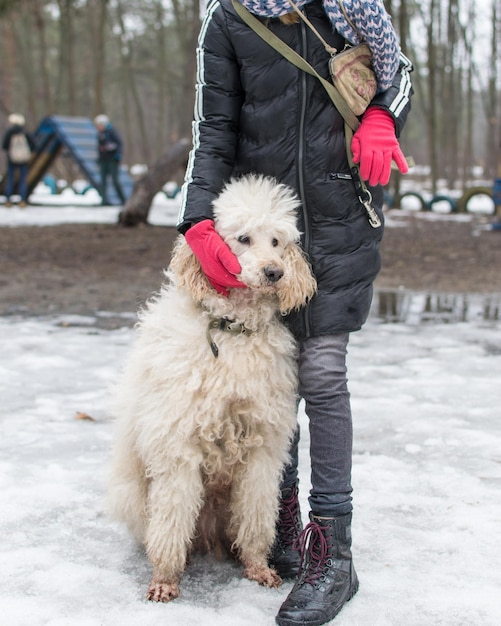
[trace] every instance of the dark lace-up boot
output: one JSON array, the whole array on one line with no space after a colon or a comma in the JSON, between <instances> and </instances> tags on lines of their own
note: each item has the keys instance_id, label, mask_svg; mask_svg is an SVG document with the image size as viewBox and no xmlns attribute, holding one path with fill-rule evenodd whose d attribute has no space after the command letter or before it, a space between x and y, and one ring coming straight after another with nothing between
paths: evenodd
<instances>
[{"instance_id":1,"label":"dark lace-up boot","mask_svg":"<svg viewBox=\"0 0 501 626\"><path fill-rule=\"evenodd\" d=\"M298 574L301 558L299 548L296 544L303 528L298 497L298 488L295 484L293 487L282 489L281 494L279 516L276 529L276 537L270 553L269 563L270 567L273 567L282 578L295 578Z\"/></svg>"},{"instance_id":2,"label":"dark lace-up boot","mask_svg":"<svg viewBox=\"0 0 501 626\"><path fill-rule=\"evenodd\" d=\"M351 513L335 518L321 518L310 515L311 520L304 530L300 538L301 566L299 577L289 595L279 610L276 621L279 626L319 626L331 620L338 614L345 602L351 599L358 589L358 580L353 565L351 553Z\"/></svg>"}]
</instances>

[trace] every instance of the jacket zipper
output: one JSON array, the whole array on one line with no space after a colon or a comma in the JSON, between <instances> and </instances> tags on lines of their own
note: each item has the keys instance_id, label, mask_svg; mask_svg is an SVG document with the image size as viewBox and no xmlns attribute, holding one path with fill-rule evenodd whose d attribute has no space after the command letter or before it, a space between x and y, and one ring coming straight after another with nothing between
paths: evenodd
<instances>
[{"instance_id":1,"label":"jacket zipper","mask_svg":"<svg viewBox=\"0 0 501 626\"><path fill-rule=\"evenodd\" d=\"M297 166L298 178L298 190L301 203L304 228L304 251L309 254L310 242L310 226L309 217L306 210L305 183L304 182L304 163L305 139L304 134L305 130L307 74L299 69L300 73L299 89L300 93L300 113L298 125L298 133L299 137L298 146ZM306 58L307 47L306 30L305 24L302 20L299 25L301 34L301 49L302 55ZM303 309L303 317L306 337L310 337L311 333L310 310L308 306Z\"/></svg>"}]
</instances>

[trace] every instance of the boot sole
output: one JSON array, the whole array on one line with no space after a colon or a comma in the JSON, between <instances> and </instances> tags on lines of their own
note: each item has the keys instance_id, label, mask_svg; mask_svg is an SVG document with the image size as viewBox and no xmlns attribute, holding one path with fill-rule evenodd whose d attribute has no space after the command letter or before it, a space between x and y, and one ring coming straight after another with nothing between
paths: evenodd
<instances>
[{"instance_id":1,"label":"boot sole","mask_svg":"<svg viewBox=\"0 0 501 626\"><path fill-rule=\"evenodd\" d=\"M296 620L285 618L276 617L275 621L278 626L321 626L334 619L339 613L345 604L350 601L357 592L359 588L359 581L357 579L350 589L345 601L343 602L335 612L326 619L309 621L305 621L304 619Z\"/></svg>"}]
</instances>

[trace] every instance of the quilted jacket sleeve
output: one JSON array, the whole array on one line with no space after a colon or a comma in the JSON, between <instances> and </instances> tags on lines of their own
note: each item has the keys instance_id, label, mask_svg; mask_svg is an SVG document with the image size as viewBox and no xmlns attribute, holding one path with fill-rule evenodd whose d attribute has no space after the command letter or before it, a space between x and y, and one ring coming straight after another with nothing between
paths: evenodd
<instances>
[{"instance_id":1,"label":"quilted jacket sleeve","mask_svg":"<svg viewBox=\"0 0 501 626\"><path fill-rule=\"evenodd\" d=\"M200 32L197 50L197 72L195 106L193 128L193 145L190 155L183 188L180 212L177 226L179 231L183 233L194 223L212 217L212 202L229 179L233 171L238 140L238 126L243 97L239 68L228 34L225 17L218 0L213 0L209 5Z\"/></svg>"},{"instance_id":2,"label":"quilted jacket sleeve","mask_svg":"<svg viewBox=\"0 0 501 626\"><path fill-rule=\"evenodd\" d=\"M394 117L397 138L399 136L404 126L411 107L411 103L410 99L413 93L412 82L411 84L410 74L413 70L412 62L402 53L400 53L400 61L399 68L394 78L393 83L387 90L376 95L370 106L376 106L389 112Z\"/></svg>"}]
</instances>

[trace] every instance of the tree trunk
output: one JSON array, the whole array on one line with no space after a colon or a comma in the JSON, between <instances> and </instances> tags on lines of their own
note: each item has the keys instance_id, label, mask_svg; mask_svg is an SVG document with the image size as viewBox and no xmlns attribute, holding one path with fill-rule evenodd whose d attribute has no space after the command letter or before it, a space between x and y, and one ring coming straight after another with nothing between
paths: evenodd
<instances>
[{"instance_id":1,"label":"tree trunk","mask_svg":"<svg viewBox=\"0 0 501 626\"><path fill-rule=\"evenodd\" d=\"M109 0L93 0L90 4L90 16L92 27L92 51L94 75L93 112L93 117L105 111L104 98L104 73L106 65L106 31L108 12L108 6Z\"/></svg>"},{"instance_id":2,"label":"tree trunk","mask_svg":"<svg viewBox=\"0 0 501 626\"><path fill-rule=\"evenodd\" d=\"M166 51L166 41L167 33L164 22L165 18L164 16L165 10L161 1L157 1L155 5L156 23L156 51L155 55L156 59L155 71L157 88L157 104L158 110L156 123L157 125L157 131L154 138L154 158L162 154L163 148L167 138L166 123L167 93L168 57Z\"/></svg>"},{"instance_id":3,"label":"tree trunk","mask_svg":"<svg viewBox=\"0 0 501 626\"><path fill-rule=\"evenodd\" d=\"M148 164L150 153L143 107L138 87L136 81L132 59L133 55L133 50L124 19L124 8L119 0L116 5L117 17L121 34L121 61L124 67L127 84L130 93L136 110L136 118L138 127L140 132L142 153L144 161Z\"/></svg>"},{"instance_id":4,"label":"tree trunk","mask_svg":"<svg viewBox=\"0 0 501 626\"><path fill-rule=\"evenodd\" d=\"M181 54L183 61L181 66L182 70L178 87L177 110L177 136L183 136L190 131L192 122L195 97L196 55L197 43L200 26L200 0L190 0L190 2L181 2L181 0L172 0L173 13L179 40Z\"/></svg>"},{"instance_id":5,"label":"tree trunk","mask_svg":"<svg viewBox=\"0 0 501 626\"><path fill-rule=\"evenodd\" d=\"M457 92L460 83L461 69L461 61L458 54L459 47L458 14L459 9L457 0L449 0L447 16L447 40L448 44L445 48L445 67L443 89L445 99L449 104L447 115L443 117L443 125L445 134L444 141L446 161L445 173L450 190L454 187L458 178L459 160L459 143L458 134L460 127L460 121L462 105L462 94Z\"/></svg>"},{"instance_id":6,"label":"tree trunk","mask_svg":"<svg viewBox=\"0 0 501 626\"><path fill-rule=\"evenodd\" d=\"M127 201L123 211L119 215L119 224L130 227L135 226L141 223L146 225L151 204L156 193L160 191L165 183L172 179L181 168L185 169L191 145L187 139L183 139L178 142L155 163L135 184L131 195Z\"/></svg>"},{"instance_id":7,"label":"tree trunk","mask_svg":"<svg viewBox=\"0 0 501 626\"><path fill-rule=\"evenodd\" d=\"M58 0L58 5L60 14L59 27L59 69L58 84L56 92L57 96L56 109L64 114L75 115L76 111L76 104L75 83L73 55L74 51L73 40L73 15L74 9L72 0Z\"/></svg>"},{"instance_id":8,"label":"tree trunk","mask_svg":"<svg viewBox=\"0 0 501 626\"><path fill-rule=\"evenodd\" d=\"M472 0L469 5L468 23L471 28L463 30L463 37L465 44L466 63L465 72L465 99L466 105L464 114L465 120L463 156L461 165L462 171L461 187L464 194L472 176L472 164L474 164L474 99L473 76L473 49L475 21L475 10L474 3Z\"/></svg>"},{"instance_id":9,"label":"tree trunk","mask_svg":"<svg viewBox=\"0 0 501 626\"><path fill-rule=\"evenodd\" d=\"M31 41L33 37L31 19L31 13L22 10L26 7L20 5L19 10L19 14L12 14L11 18L10 27L13 33L18 64L18 72L21 78L24 92L23 96L23 100L26 104L22 107L22 111L27 119L32 120L37 118L36 107L37 100L35 92L32 52L31 47L26 43Z\"/></svg>"},{"instance_id":10,"label":"tree trunk","mask_svg":"<svg viewBox=\"0 0 501 626\"><path fill-rule=\"evenodd\" d=\"M432 194L435 195L437 190L438 170L438 157L437 153L438 149L437 145L439 141L437 137L437 108L436 104L437 94L437 47L435 41L435 32L438 23L437 19L440 15L437 5L436 0L432 0L430 7L430 16L428 26L428 85L429 99L428 128L429 150L429 158L432 189Z\"/></svg>"},{"instance_id":11,"label":"tree trunk","mask_svg":"<svg viewBox=\"0 0 501 626\"><path fill-rule=\"evenodd\" d=\"M5 20L1 26L0 34L2 45L2 62L0 65L0 111L7 116L12 112L13 104L13 97L15 93L14 86L14 77L16 66L16 49L13 32L9 22Z\"/></svg>"},{"instance_id":12,"label":"tree trunk","mask_svg":"<svg viewBox=\"0 0 501 626\"><path fill-rule=\"evenodd\" d=\"M499 26L499 18L497 4L500 0L493 0L492 5L492 27L491 50L491 60L488 69L487 121L486 156L486 165L485 169L486 173L489 178L494 178L499 175L498 165L498 161L501 163L499 156L500 150L498 131L499 97L498 85L499 79L498 71L499 55L497 48L497 40L500 35Z\"/></svg>"},{"instance_id":13,"label":"tree trunk","mask_svg":"<svg viewBox=\"0 0 501 626\"><path fill-rule=\"evenodd\" d=\"M48 50L46 32L46 24L44 14L44 3L40 0L35 1L32 8L39 45L40 52L38 56L38 70L40 74L39 80L40 84L40 90L42 102L42 109L46 115L53 113L53 104L51 86L51 82L48 67L49 63L48 58Z\"/></svg>"}]
</instances>

